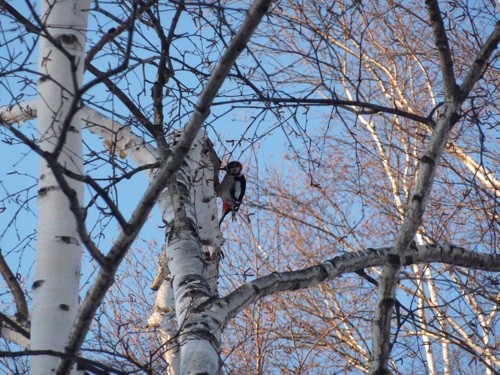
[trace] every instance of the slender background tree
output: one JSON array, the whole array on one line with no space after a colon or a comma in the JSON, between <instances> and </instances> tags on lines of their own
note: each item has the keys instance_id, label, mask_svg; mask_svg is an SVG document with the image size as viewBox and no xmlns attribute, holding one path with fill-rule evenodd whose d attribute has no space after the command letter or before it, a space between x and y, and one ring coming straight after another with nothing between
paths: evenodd
<instances>
[{"instance_id":1,"label":"slender background tree","mask_svg":"<svg viewBox=\"0 0 500 375\"><path fill-rule=\"evenodd\" d=\"M496 373L498 369L498 239L499 159L495 138L498 127L498 46L500 30L491 2L390 1L373 3L340 1L170 2L147 1L111 2L69 0L37 3L1 1L0 130L2 136L0 270L6 287L2 293L0 361L10 373L151 373L312 374L351 373ZM218 169L230 160L242 161L249 189L235 223L228 219L218 229Z\"/></svg>"}]
</instances>

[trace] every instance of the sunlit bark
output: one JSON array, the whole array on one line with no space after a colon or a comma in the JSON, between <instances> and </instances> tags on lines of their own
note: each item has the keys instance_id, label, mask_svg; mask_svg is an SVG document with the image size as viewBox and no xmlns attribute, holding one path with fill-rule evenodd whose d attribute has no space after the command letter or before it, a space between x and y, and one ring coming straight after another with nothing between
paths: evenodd
<instances>
[{"instance_id":1,"label":"sunlit bark","mask_svg":"<svg viewBox=\"0 0 500 375\"><path fill-rule=\"evenodd\" d=\"M86 41L87 13L90 1L68 1L58 2L42 1L41 17L44 31L40 43L39 71L40 77L38 88L40 97L37 113L40 137L39 142L40 148L54 160L77 173L81 173L83 169L81 138L81 121L75 113L79 106L80 96L79 90L82 83L84 54ZM46 160L42 160L40 174L38 195L39 205L39 217L35 273L33 281L33 297L30 346L32 350L44 350L48 349L62 352L78 309L78 295L80 276L80 265L82 254L81 243L76 230L75 220L68 220L72 215L67 199L52 171L51 166ZM32 374L49 374L58 362L58 357L42 356L31 357ZM67 182L80 203L83 199L83 183L74 181Z\"/></svg>"},{"instance_id":2,"label":"sunlit bark","mask_svg":"<svg viewBox=\"0 0 500 375\"><path fill-rule=\"evenodd\" d=\"M180 374L229 372L234 373L404 372L415 364L432 374L451 374L463 361L493 374L498 362L491 327L497 320L492 272L499 272L495 249L498 185L491 148L491 113L494 91L492 51L498 43L499 31L491 22L491 7L480 9L471 4L443 3L441 12L436 1L410 3L307 2L291 0L283 3L256 0L249 11L235 4L162 3L153 0L142 3L86 4L95 15L85 66L90 76L82 98L79 92L83 57L73 60L61 49L41 53L42 69L59 60L58 83L42 75L38 100L24 102L14 93L0 109L0 127L6 145L22 143L42 158L40 202L48 201L64 218L41 214L39 239L58 238L52 252L71 274L62 275L69 302L40 297L55 261L37 260L34 288L34 323L28 328L22 277L8 267L0 270L13 296L0 317L0 334L9 342L29 349L29 331L45 325L44 315L35 313L43 301L60 308L50 317L70 316L59 332L35 332L33 340L57 351L31 356L58 373L69 373L76 363L98 373L133 372ZM236 222L223 228L226 240L218 226L216 189L220 162L216 150L224 161L242 158L250 187ZM139 202L127 215L121 211L120 183L144 172L149 188L125 196ZM26 18L7 2L0 0L6 14L29 32L47 37L60 32L39 28L35 14ZM88 252L90 275L82 289L87 293L79 309L77 304L80 246ZM131 249L145 224L156 225L163 233L142 249ZM20 81L14 44L7 42L6 82ZM74 34L83 51L85 23L63 35L63 45L71 47ZM101 150L86 139L81 153L80 127L100 137ZM34 132L30 120L26 127L17 126L36 117L49 126ZM82 200L82 186L86 183L92 196L88 204ZM276 166L282 141L287 142L281 168ZM226 120L239 139L224 138ZM107 219L111 223L105 236L98 227ZM89 354L102 361L96 364L81 358ZM448 302L442 282L454 297ZM43 226L48 223L58 230L53 234ZM67 72L70 60L79 68ZM249 40L260 22L265 25ZM271 152L263 141L272 138ZM161 218L155 218L154 206L158 206ZM50 347L52 335L60 341ZM13 358L28 354L11 352Z\"/></svg>"}]
</instances>

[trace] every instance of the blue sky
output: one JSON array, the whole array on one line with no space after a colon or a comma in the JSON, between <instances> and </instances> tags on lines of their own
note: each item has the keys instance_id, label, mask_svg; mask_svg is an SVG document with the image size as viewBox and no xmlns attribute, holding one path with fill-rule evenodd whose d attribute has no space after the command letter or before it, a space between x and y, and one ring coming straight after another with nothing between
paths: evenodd
<instances>
[{"instance_id":1,"label":"blue sky","mask_svg":"<svg viewBox=\"0 0 500 375\"><path fill-rule=\"evenodd\" d=\"M2 142L0 146L0 153L4 162L0 164L0 200L10 194L15 194L12 199L4 200L5 208L1 214L3 224L16 216L16 226L9 226L0 238L0 245L8 260L17 266L23 276L32 267L34 240L27 244L25 238L33 239L36 232L36 183L38 171L39 159L35 153L22 145L15 145ZM282 155L287 151L286 140L280 128L270 132L267 126L256 125L243 108L229 116L223 116L228 107L215 105L207 122L216 149L221 157L253 162L257 158L266 167L274 167L280 165ZM129 217L147 184L146 176L140 172L131 179L120 182L116 197L120 208L126 217ZM26 87L21 79L12 75L7 77L0 89L4 91L0 97L0 105L8 105L11 101L10 92L17 94L22 90L25 99L34 98L35 92L36 74L23 74L31 78L32 84ZM129 117L129 111L100 84L91 89L86 97L91 98L91 103L97 103L125 117ZM115 22L92 12L89 18L89 37L93 39L87 44L87 49L92 47L94 43L106 30L117 26ZM164 235L161 220L156 209L141 233L141 237L162 239ZM32 46L35 40L34 36L26 35L20 44L11 43L0 46L0 55L5 56L9 55L2 48L8 48L13 55L20 54L17 61L21 61L20 57L27 56L26 47ZM130 82L123 82L130 90L130 96L138 103L150 104L149 90L151 85L145 87L145 91L141 93L142 87L138 83L136 93ZM101 160L97 160L86 167L87 172L98 178L107 176L113 172ZM101 139L84 131L85 147L83 152L99 151L104 149ZM108 249L113 238L117 237L117 225L113 223L105 228L106 237L97 241L104 252ZM132 79L153 81L156 73L154 66L146 65L146 70L138 73ZM116 64L116 60L101 56L94 63L103 70ZM11 4L26 17L32 19L25 1L16 0ZM178 33L186 32L195 26L191 20L182 16ZM196 85L191 74L179 72L176 77L185 82L187 86ZM25 122L22 128L27 134L36 134L36 120ZM37 48L28 56L31 63L30 69L36 70ZM89 229L96 233L100 233L100 228L91 226L97 216L88 217ZM227 81L220 91L232 90L232 83ZM187 120L186 115L180 119L176 127L180 129ZM124 20L125 16L118 8L115 16ZM215 61L218 56L218 51L208 51ZM136 34L135 38L147 45L147 40ZM84 81L94 78L92 74L86 73ZM86 201L90 200L90 190L86 188ZM254 142L265 134L265 142ZM231 141L240 139L244 134L244 139L240 144ZM11 70L5 60L1 63ZM190 108L186 107L184 111L189 114ZM150 30L152 41L155 34ZM260 173L265 172L265 168L261 168ZM253 186L249 180L249 189ZM25 204L26 197L31 197ZM22 191L29 187L30 191ZM275 122L270 117L269 122ZM191 43L188 39L185 44Z\"/></svg>"},{"instance_id":2,"label":"blue sky","mask_svg":"<svg viewBox=\"0 0 500 375\"><path fill-rule=\"evenodd\" d=\"M242 103L240 108L227 114L228 106L217 105L222 98L216 100L207 124L220 157L230 154L232 159L240 159L246 164L259 165L259 169L246 172L265 176L268 171L286 164L287 168L281 170L285 176L289 177L298 171L290 169L283 159L289 151L287 135L293 125L293 116L311 132L321 128L322 121L331 120L331 109L317 110L316 116L310 116L307 123L300 110L296 115L290 110L284 112L281 124L272 113L247 110L248 104ZM4 230L6 223L17 215L17 227L10 227L5 233L0 232L0 245L3 252L14 267L14 271L24 275L28 275L32 268L34 242L27 244L26 239L33 238L36 228L36 181L38 170L38 157L24 146L0 142L0 149L0 199L4 199L6 195L22 191L9 200L9 205L2 206L0 231ZM119 83L120 87L129 88L130 98L150 112L151 106L150 91L156 70L150 63ZM140 173L131 179L120 182L116 198L125 217L129 216L147 185L145 174ZM127 108L100 84L88 92L87 98L92 97L92 102L116 113L121 121L129 120L135 125ZM134 248L147 247L142 240L156 239L159 245L153 251L153 256L158 255L165 235L157 209L140 234L141 239L134 244ZM92 39L87 48L92 48L93 43L110 29L117 26L115 22L102 16L96 18L91 14L89 35ZM185 124L192 107L186 99L186 106L175 112L175 97L173 101L165 100L167 111L172 109L172 129L179 129ZM10 77L0 83L0 105L8 104L11 99L6 87L16 94L24 86L19 77ZM107 225L103 222L105 237L99 238L98 243L105 253L118 234L116 222ZM106 177L113 173L103 160L96 160L86 168L94 177ZM143 27L145 49L135 54L145 59L155 53L155 42L148 43L148 35L154 42L153 31ZM86 152L103 150L102 142L98 137L85 133ZM187 86L194 86L200 91L199 80L190 73L178 71L175 76ZM207 45L203 47L208 57L215 62L220 52L219 45L210 47L209 39L214 31L207 28ZM196 66L200 63L192 53L195 40L180 37L179 49L182 45L191 50L187 55L192 65ZM118 61L103 54L94 61L103 70L115 66ZM193 20L183 17L178 32L179 36L197 27ZM20 52L25 56L25 48L31 44L14 43L9 45L11 53ZM240 60L243 69L251 69L253 61L245 52ZM27 14L26 2L17 0L11 3L23 14ZM229 95L237 86L228 80L220 91ZM87 263L84 269L83 284L91 274L93 266ZM32 132L37 121L31 121L22 128L28 133ZM36 88L32 85L23 90L26 97L34 94ZM91 226L98 217L95 211L89 215L88 221ZM117 7L115 17L123 19L127 16ZM228 20L237 26L237 16L242 13L236 10L233 19ZM96 234L101 231L100 225L88 228ZM171 51L177 59L184 57L180 51ZM36 70L36 54L32 54L32 68ZM293 182L308 179L303 172ZM0 56L6 56L4 44L0 48ZM231 141L238 140L244 135L241 145ZM85 76L87 81L93 77L90 73ZM249 189L255 188L249 178ZM273 124L285 125L273 129ZM0 135L2 140L6 140L3 131ZM308 145L301 143L298 147L303 148ZM31 198L25 206L26 196ZM28 288L32 280L26 279ZM32 37L28 36L25 40L30 42ZM234 227L229 226L227 230L232 231ZM148 84L141 85L147 78ZM106 152L100 155L105 159ZM87 202L90 196L87 189ZM191 99L196 99L196 92ZM153 275L156 270L149 270ZM29 191L22 190L30 187Z\"/></svg>"}]
</instances>

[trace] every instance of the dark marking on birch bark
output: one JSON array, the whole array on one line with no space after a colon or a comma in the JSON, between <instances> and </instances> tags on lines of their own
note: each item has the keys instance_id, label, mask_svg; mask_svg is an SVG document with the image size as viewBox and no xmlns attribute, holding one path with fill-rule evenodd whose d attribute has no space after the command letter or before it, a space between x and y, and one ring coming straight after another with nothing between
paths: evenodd
<instances>
[{"instance_id":1,"label":"dark marking on birch bark","mask_svg":"<svg viewBox=\"0 0 500 375\"><path fill-rule=\"evenodd\" d=\"M37 280L33 282L32 286L32 290L36 289L42 286L45 282L45 280L41 279L43 280Z\"/></svg>"},{"instance_id":2,"label":"dark marking on birch bark","mask_svg":"<svg viewBox=\"0 0 500 375\"><path fill-rule=\"evenodd\" d=\"M292 285L289 290L292 291L294 291L300 289L301 285L300 281L296 281L292 283Z\"/></svg>"},{"instance_id":3,"label":"dark marking on birch bark","mask_svg":"<svg viewBox=\"0 0 500 375\"><path fill-rule=\"evenodd\" d=\"M401 260L398 254L388 254L386 259L387 263L393 266L399 267L401 264Z\"/></svg>"},{"instance_id":4,"label":"dark marking on birch bark","mask_svg":"<svg viewBox=\"0 0 500 375\"><path fill-rule=\"evenodd\" d=\"M391 309L394 305L395 301L394 298L384 298L380 301L379 305L382 306L387 309Z\"/></svg>"},{"instance_id":5,"label":"dark marking on birch bark","mask_svg":"<svg viewBox=\"0 0 500 375\"><path fill-rule=\"evenodd\" d=\"M216 347L220 347L220 342L219 342L214 334L210 332L208 324L200 322L196 322L198 323L189 323L185 324L185 326L186 330L190 331L189 333L198 337L200 337L204 338L210 342Z\"/></svg>"},{"instance_id":6,"label":"dark marking on birch bark","mask_svg":"<svg viewBox=\"0 0 500 375\"><path fill-rule=\"evenodd\" d=\"M322 266L324 265L319 265L318 267L319 271L319 275L318 278L322 281L323 281L328 277L328 273L326 267Z\"/></svg>"},{"instance_id":7,"label":"dark marking on birch bark","mask_svg":"<svg viewBox=\"0 0 500 375\"><path fill-rule=\"evenodd\" d=\"M69 45L77 44L78 43L78 39L76 35L72 34L61 34L58 39L61 43Z\"/></svg>"},{"instance_id":8,"label":"dark marking on birch bark","mask_svg":"<svg viewBox=\"0 0 500 375\"><path fill-rule=\"evenodd\" d=\"M431 164L429 165L434 165L434 159L428 155L424 155L425 156L422 156L421 161L422 163Z\"/></svg>"},{"instance_id":9,"label":"dark marking on birch bark","mask_svg":"<svg viewBox=\"0 0 500 375\"><path fill-rule=\"evenodd\" d=\"M453 112L450 117L450 127L451 127L458 122L461 117L457 112Z\"/></svg>"},{"instance_id":10,"label":"dark marking on birch bark","mask_svg":"<svg viewBox=\"0 0 500 375\"><path fill-rule=\"evenodd\" d=\"M413 258L412 256L406 256L404 259L404 266L406 266L410 265L414 263Z\"/></svg>"},{"instance_id":11,"label":"dark marking on birch bark","mask_svg":"<svg viewBox=\"0 0 500 375\"><path fill-rule=\"evenodd\" d=\"M68 244L72 244L78 246L79 244L79 242L77 238L69 236L56 236L57 239L62 242Z\"/></svg>"},{"instance_id":12,"label":"dark marking on birch bark","mask_svg":"<svg viewBox=\"0 0 500 375\"><path fill-rule=\"evenodd\" d=\"M60 304L59 307L61 310L68 311L70 310L69 305L65 304Z\"/></svg>"},{"instance_id":13,"label":"dark marking on birch bark","mask_svg":"<svg viewBox=\"0 0 500 375\"><path fill-rule=\"evenodd\" d=\"M40 197L44 197L51 191L55 191L60 190L60 187L58 186L48 186L50 187L45 187L38 190L38 196Z\"/></svg>"},{"instance_id":14,"label":"dark marking on birch bark","mask_svg":"<svg viewBox=\"0 0 500 375\"><path fill-rule=\"evenodd\" d=\"M417 194L416 194L412 196L412 201L415 201L422 202L422 196Z\"/></svg>"}]
</instances>

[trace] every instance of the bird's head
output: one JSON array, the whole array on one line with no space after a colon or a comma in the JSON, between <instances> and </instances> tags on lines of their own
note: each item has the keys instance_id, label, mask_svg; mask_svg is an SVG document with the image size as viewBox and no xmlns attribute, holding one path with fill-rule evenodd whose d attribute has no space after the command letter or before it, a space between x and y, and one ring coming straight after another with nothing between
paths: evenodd
<instances>
[{"instance_id":1,"label":"bird's head","mask_svg":"<svg viewBox=\"0 0 500 375\"><path fill-rule=\"evenodd\" d=\"M238 161L231 161L223 168L222 169L231 174L235 174L235 175L240 173L242 169L242 164Z\"/></svg>"}]
</instances>

